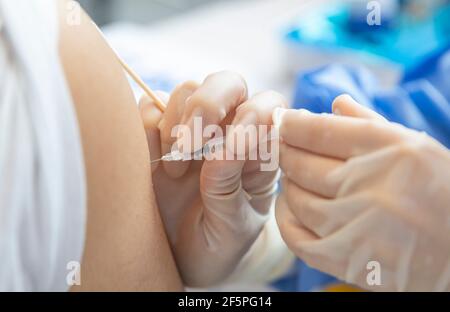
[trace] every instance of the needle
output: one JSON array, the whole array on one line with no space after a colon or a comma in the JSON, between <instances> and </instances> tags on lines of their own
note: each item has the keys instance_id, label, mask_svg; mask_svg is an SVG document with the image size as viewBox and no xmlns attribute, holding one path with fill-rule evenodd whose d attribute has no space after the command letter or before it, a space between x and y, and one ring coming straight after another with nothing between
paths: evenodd
<instances>
[{"instance_id":1,"label":"needle","mask_svg":"<svg viewBox=\"0 0 450 312\"><path fill-rule=\"evenodd\" d=\"M181 161L200 160L202 159L211 153L216 153L222 150L223 146L225 142L225 137L221 137L210 140L203 147L198 150L193 152L183 153L176 150L168 153L161 158L151 161L151 164L161 161L165 161L169 162L174 161Z\"/></svg>"},{"instance_id":2,"label":"needle","mask_svg":"<svg viewBox=\"0 0 450 312\"><path fill-rule=\"evenodd\" d=\"M151 164L161 161L165 161L169 162L174 161L187 161L191 160L202 159L204 151L204 148L192 153L186 153L184 154L178 151L173 151L163 156L162 158L151 161Z\"/></svg>"}]
</instances>

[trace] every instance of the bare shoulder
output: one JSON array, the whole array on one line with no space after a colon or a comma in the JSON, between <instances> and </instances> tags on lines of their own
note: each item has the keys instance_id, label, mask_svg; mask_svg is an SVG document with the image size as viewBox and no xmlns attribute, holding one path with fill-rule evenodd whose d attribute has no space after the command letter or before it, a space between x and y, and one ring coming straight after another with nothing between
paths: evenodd
<instances>
[{"instance_id":1,"label":"bare shoulder","mask_svg":"<svg viewBox=\"0 0 450 312\"><path fill-rule=\"evenodd\" d=\"M77 113L81 133L84 152L88 191L88 214L85 250L82 267L82 289L109 290L179 290L181 285L154 199L147 140L133 94L126 78L113 53L88 17L82 12L79 26L67 23L67 1L61 0L59 4L60 22L60 55Z\"/></svg>"}]
</instances>

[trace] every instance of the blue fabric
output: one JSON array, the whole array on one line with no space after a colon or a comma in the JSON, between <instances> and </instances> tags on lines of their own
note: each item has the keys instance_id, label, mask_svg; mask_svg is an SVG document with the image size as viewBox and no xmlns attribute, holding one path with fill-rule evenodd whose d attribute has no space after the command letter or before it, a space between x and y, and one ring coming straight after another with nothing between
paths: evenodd
<instances>
[{"instance_id":1,"label":"blue fabric","mask_svg":"<svg viewBox=\"0 0 450 312\"><path fill-rule=\"evenodd\" d=\"M339 65L331 65L308 72L300 74L297 80L296 92L293 107L298 109L304 108L316 113L331 112L331 105L335 97L344 93L350 94L358 102L378 112L389 120L420 131L424 131L445 145L450 149L450 46L432 54L429 58L406 73L397 87L387 91L380 88L375 77L364 69ZM309 291L316 290L337 281L332 277L310 268L301 261L297 261L295 266L288 275L273 285L279 289L286 291Z\"/></svg>"},{"instance_id":2,"label":"blue fabric","mask_svg":"<svg viewBox=\"0 0 450 312\"><path fill-rule=\"evenodd\" d=\"M296 92L293 107L298 108L305 108L317 113L326 112L331 112L331 104L334 98L340 94L347 93L354 97L356 101L378 112L391 121L400 123L410 128L426 132L450 148L450 46L431 56L408 73L404 77L397 87L390 90L382 90L377 81L369 72L362 68L339 65L331 65L301 74L297 80Z\"/></svg>"},{"instance_id":3,"label":"blue fabric","mask_svg":"<svg viewBox=\"0 0 450 312\"><path fill-rule=\"evenodd\" d=\"M329 275L319 272L311 268L302 261L296 261L295 265L292 268L285 276L271 285L275 288L284 291L293 291L304 292L317 291L323 289L323 287L327 285L334 284L337 280L333 277Z\"/></svg>"}]
</instances>

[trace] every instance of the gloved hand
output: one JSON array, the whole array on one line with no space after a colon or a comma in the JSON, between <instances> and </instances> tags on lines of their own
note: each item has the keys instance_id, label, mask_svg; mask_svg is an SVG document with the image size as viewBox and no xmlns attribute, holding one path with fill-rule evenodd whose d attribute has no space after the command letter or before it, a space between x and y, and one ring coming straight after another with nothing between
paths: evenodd
<instances>
[{"instance_id":1,"label":"gloved hand","mask_svg":"<svg viewBox=\"0 0 450 312\"><path fill-rule=\"evenodd\" d=\"M204 287L221 281L231 273L261 232L275 199L275 195L279 173L278 166L274 171L261 172L260 167L262 160L239 160L236 156L235 160L212 160L156 163L152 168L155 192L158 203L181 275L187 286ZM242 78L234 73L222 72L208 76L201 86L193 82L187 82L176 88L169 98L166 112L162 115L149 98L144 97L139 104L147 133L152 160L157 159L171 150L173 143L177 140L171 135L175 125L182 124L193 127L192 118L202 116L203 129L209 125L272 125L272 113L275 108L286 106L285 100L275 92L263 92L247 100L247 87ZM248 154L255 147L247 146L244 152Z\"/></svg>"},{"instance_id":2,"label":"gloved hand","mask_svg":"<svg viewBox=\"0 0 450 312\"><path fill-rule=\"evenodd\" d=\"M291 111L283 116L281 128L280 166L285 174L282 187L282 194L277 201L276 216L284 240L297 255L313 267L366 289L381 291L450 291L450 154L448 150L426 134L417 132L389 122L377 114L359 105L348 96L337 97L333 105L334 115L314 114L304 111Z\"/></svg>"}]
</instances>

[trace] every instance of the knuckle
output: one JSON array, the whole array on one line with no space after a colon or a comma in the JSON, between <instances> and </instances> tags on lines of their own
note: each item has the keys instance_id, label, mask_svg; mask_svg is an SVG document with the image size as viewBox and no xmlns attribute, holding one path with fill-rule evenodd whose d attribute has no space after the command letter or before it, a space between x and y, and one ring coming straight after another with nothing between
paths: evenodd
<instances>
[{"instance_id":1,"label":"knuckle","mask_svg":"<svg viewBox=\"0 0 450 312\"><path fill-rule=\"evenodd\" d=\"M206 92L197 92L192 95L192 96L188 102L188 105L187 103L189 109L193 109L198 107L202 109L204 111L209 112L214 109L216 105L216 101L213 95L210 94Z\"/></svg>"},{"instance_id":2,"label":"knuckle","mask_svg":"<svg viewBox=\"0 0 450 312\"><path fill-rule=\"evenodd\" d=\"M253 97L255 105L258 106L262 105L270 107L288 107L287 102L283 95L277 92L272 90L268 90L268 91L259 92Z\"/></svg>"},{"instance_id":3,"label":"knuckle","mask_svg":"<svg viewBox=\"0 0 450 312\"><path fill-rule=\"evenodd\" d=\"M363 120L363 128L367 133L368 136L378 138L376 137L383 138L383 142L391 144L400 142L404 140L406 136L405 128L402 126L394 123L390 123L388 128L386 125L386 121L379 119L371 119L369 120Z\"/></svg>"},{"instance_id":4,"label":"knuckle","mask_svg":"<svg viewBox=\"0 0 450 312\"><path fill-rule=\"evenodd\" d=\"M375 192L367 191L363 194L379 213L381 210L382 212L387 213L393 210L397 205L394 203L396 202L388 193L384 192Z\"/></svg>"},{"instance_id":5,"label":"knuckle","mask_svg":"<svg viewBox=\"0 0 450 312\"><path fill-rule=\"evenodd\" d=\"M182 87L186 89L193 90L197 89L199 87L199 83L193 80L189 80L184 82L181 84Z\"/></svg>"},{"instance_id":6,"label":"knuckle","mask_svg":"<svg viewBox=\"0 0 450 312\"><path fill-rule=\"evenodd\" d=\"M407 143L406 143L399 145L398 152L399 156L403 157L404 158L415 158L419 155L420 151L420 145Z\"/></svg>"},{"instance_id":7,"label":"knuckle","mask_svg":"<svg viewBox=\"0 0 450 312\"><path fill-rule=\"evenodd\" d=\"M283 118L283 122L280 128L280 133L283 138L293 132L295 132L298 127L298 123L297 118L295 113L291 114L285 114Z\"/></svg>"},{"instance_id":8,"label":"knuckle","mask_svg":"<svg viewBox=\"0 0 450 312\"><path fill-rule=\"evenodd\" d=\"M197 82L193 81L186 81L176 85L172 93L175 94L188 91L189 92L194 92L198 87L199 86Z\"/></svg>"},{"instance_id":9,"label":"knuckle","mask_svg":"<svg viewBox=\"0 0 450 312\"><path fill-rule=\"evenodd\" d=\"M224 71L220 71L209 75L205 80L205 81L214 80L227 81L232 85L234 86L233 91L241 95L241 99L247 97L248 90L247 83L243 76L233 71L225 70Z\"/></svg>"},{"instance_id":10,"label":"knuckle","mask_svg":"<svg viewBox=\"0 0 450 312\"><path fill-rule=\"evenodd\" d=\"M366 132L366 136L369 137L378 138L378 144L390 144L398 142L401 138L396 131L392 131L394 127L387 128L385 122L379 119L371 119L367 120L362 120L362 130Z\"/></svg>"},{"instance_id":11,"label":"knuckle","mask_svg":"<svg viewBox=\"0 0 450 312\"><path fill-rule=\"evenodd\" d=\"M376 134L380 133L380 125L378 121L370 120L363 120L363 126L366 130L371 136L378 135Z\"/></svg>"},{"instance_id":12,"label":"knuckle","mask_svg":"<svg viewBox=\"0 0 450 312\"><path fill-rule=\"evenodd\" d=\"M301 135L302 140L305 146L309 146L311 149L322 148L327 148L328 141L327 139L329 135L330 131L329 132L327 123L323 123L322 116L316 116L310 120L307 128L302 127L303 132L294 134L294 135L299 136Z\"/></svg>"}]
</instances>

